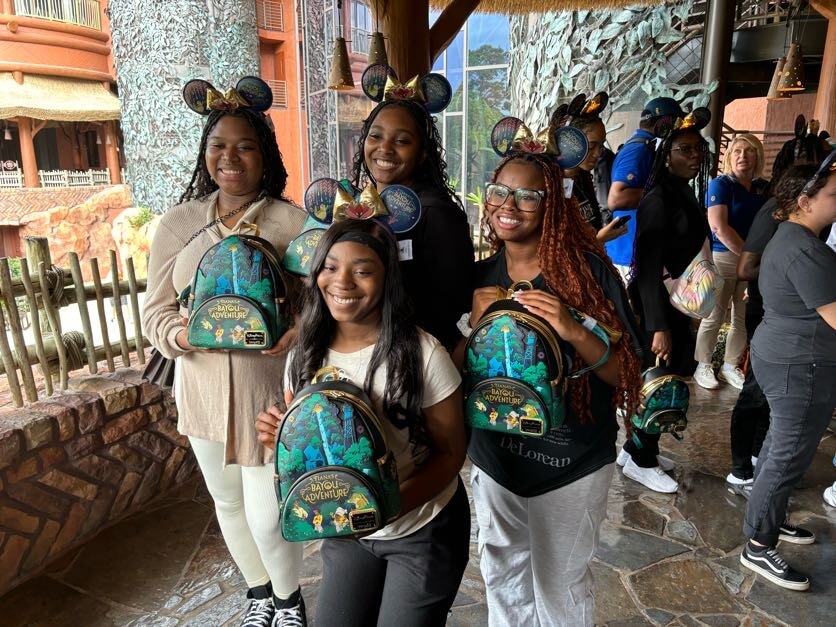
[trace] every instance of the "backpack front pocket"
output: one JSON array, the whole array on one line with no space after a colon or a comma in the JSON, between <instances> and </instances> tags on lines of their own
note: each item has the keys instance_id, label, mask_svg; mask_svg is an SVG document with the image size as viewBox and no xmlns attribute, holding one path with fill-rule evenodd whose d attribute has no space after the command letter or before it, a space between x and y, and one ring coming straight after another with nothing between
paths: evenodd
<instances>
[{"instance_id":1,"label":"backpack front pocket","mask_svg":"<svg viewBox=\"0 0 836 627\"><path fill-rule=\"evenodd\" d=\"M542 436L553 427L549 405L535 388L523 381L501 377L491 377L478 382L467 396L465 407L466 422L473 428L529 436Z\"/></svg>"},{"instance_id":2,"label":"backpack front pocket","mask_svg":"<svg viewBox=\"0 0 836 627\"><path fill-rule=\"evenodd\" d=\"M380 496L370 480L361 473L343 466L323 466L301 476L291 485L282 501L280 515L282 536L289 542L305 541L370 533L379 529L385 519Z\"/></svg>"},{"instance_id":3,"label":"backpack front pocket","mask_svg":"<svg viewBox=\"0 0 836 627\"><path fill-rule=\"evenodd\" d=\"M248 297L232 294L224 294L209 298L203 302L190 314L188 328L188 340L194 347L222 349L245 349L262 350L271 347L275 341L270 331L269 318L261 305Z\"/></svg>"}]
</instances>

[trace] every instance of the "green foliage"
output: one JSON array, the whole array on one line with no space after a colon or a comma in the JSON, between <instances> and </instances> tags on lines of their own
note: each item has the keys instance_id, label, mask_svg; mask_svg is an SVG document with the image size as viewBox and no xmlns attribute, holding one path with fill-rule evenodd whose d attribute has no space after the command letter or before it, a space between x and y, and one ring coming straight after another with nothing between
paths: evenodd
<instances>
[{"instance_id":1,"label":"green foliage","mask_svg":"<svg viewBox=\"0 0 836 627\"><path fill-rule=\"evenodd\" d=\"M134 229L138 229L150 222L154 219L155 215L147 206L140 206L138 212L128 220L129 225Z\"/></svg>"},{"instance_id":2,"label":"green foliage","mask_svg":"<svg viewBox=\"0 0 836 627\"><path fill-rule=\"evenodd\" d=\"M373 453L370 442L367 438L363 437L350 446L345 452L343 459L344 465L357 469L361 469L369 465Z\"/></svg>"}]
</instances>

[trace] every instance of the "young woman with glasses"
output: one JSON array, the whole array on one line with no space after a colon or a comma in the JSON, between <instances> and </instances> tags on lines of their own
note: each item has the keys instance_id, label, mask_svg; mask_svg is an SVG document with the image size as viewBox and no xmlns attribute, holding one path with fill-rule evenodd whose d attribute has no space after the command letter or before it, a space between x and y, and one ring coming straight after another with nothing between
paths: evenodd
<instances>
[{"instance_id":1,"label":"young woman with glasses","mask_svg":"<svg viewBox=\"0 0 836 627\"><path fill-rule=\"evenodd\" d=\"M475 326L488 306L496 299L497 287L507 290L515 281L530 281L534 289L516 293L514 298L530 312L546 320L563 343L575 369L597 363L606 350L603 343L569 314L568 305L623 333L605 364L571 381L567 393L567 414L564 424L541 437L514 436L474 429L468 452L474 465L471 480L479 532L480 566L485 581L490 625L592 625L593 601L589 563L597 547L599 526L605 515L608 490L612 476L617 431L616 406L623 406L629 416L638 402L640 335L618 274L573 201L564 197L561 170L548 154L513 153L500 164L487 188L484 225L495 254L477 264L477 288L473 297L470 325Z\"/></svg>"},{"instance_id":2,"label":"young woman with glasses","mask_svg":"<svg viewBox=\"0 0 836 627\"><path fill-rule=\"evenodd\" d=\"M653 169L638 209L634 259L629 289L635 311L641 320L650 345L645 354L645 367L653 365L657 358L663 361L673 373L688 377L694 373L694 339L691 329L691 319L672 307L662 280L664 273L677 278L699 252L710 233L704 210L698 198L703 199L709 164L707 144L695 127L671 131L657 151ZM665 472L673 469L673 461L659 455L659 435L652 435L636 429L617 459L626 476L657 492L670 493L677 491L678 483ZM690 183L697 179L697 196Z\"/></svg>"}]
</instances>

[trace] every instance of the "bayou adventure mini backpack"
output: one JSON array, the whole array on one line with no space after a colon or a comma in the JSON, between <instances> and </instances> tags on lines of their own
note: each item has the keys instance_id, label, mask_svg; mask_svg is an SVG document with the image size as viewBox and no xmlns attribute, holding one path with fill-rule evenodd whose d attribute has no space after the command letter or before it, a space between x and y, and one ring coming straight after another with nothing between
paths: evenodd
<instances>
[{"instance_id":1,"label":"bayou adventure mini backpack","mask_svg":"<svg viewBox=\"0 0 836 627\"><path fill-rule=\"evenodd\" d=\"M280 500L281 531L285 540L293 542L370 533L379 529L398 517L401 508L400 491L395 459L387 443L384 427L374 410L371 401L362 389L342 377L341 370L332 367L319 370L312 384L298 393L289 406L278 432L275 457L277 493Z\"/></svg>"},{"instance_id":2,"label":"bayou adventure mini backpack","mask_svg":"<svg viewBox=\"0 0 836 627\"><path fill-rule=\"evenodd\" d=\"M208 249L201 258L188 294L188 342L197 347L211 349L243 349L262 350L272 347L289 327L289 315L287 308L287 285L280 264L280 256L269 242L256 236L237 234L228 236Z\"/></svg>"},{"instance_id":3,"label":"bayou adventure mini backpack","mask_svg":"<svg viewBox=\"0 0 836 627\"><path fill-rule=\"evenodd\" d=\"M530 283L515 283L506 293L500 287L501 299L489 306L469 337L466 346L464 376L466 392L465 417L470 427L519 435L540 436L563 423L565 410L564 403L567 363L556 334L545 320L532 314L511 298L514 291L521 288L531 289Z\"/></svg>"}]
</instances>

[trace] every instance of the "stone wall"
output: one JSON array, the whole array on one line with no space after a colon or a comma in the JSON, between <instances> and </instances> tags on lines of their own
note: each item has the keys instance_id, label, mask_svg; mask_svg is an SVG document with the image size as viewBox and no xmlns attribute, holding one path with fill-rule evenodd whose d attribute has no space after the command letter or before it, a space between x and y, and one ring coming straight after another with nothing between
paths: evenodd
<instances>
[{"instance_id":1,"label":"stone wall","mask_svg":"<svg viewBox=\"0 0 836 627\"><path fill-rule=\"evenodd\" d=\"M85 542L105 527L141 508L154 498L180 485L192 475L196 467L187 439L176 431L176 412L172 398L163 394L157 386L143 382L138 371L127 368L110 374L79 377L70 381L71 390L25 408L0 415L0 595L73 548Z\"/></svg>"}]
</instances>

